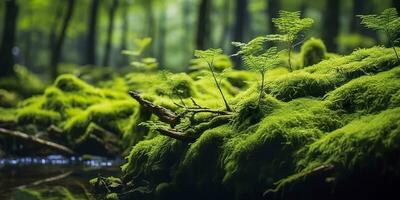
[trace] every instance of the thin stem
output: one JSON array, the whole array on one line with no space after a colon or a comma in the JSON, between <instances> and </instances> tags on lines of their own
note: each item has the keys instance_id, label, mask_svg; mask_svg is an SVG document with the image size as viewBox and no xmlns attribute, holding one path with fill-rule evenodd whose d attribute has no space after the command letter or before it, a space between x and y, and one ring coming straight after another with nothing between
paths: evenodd
<instances>
[{"instance_id":1,"label":"thin stem","mask_svg":"<svg viewBox=\"0 0 400 200\"><path fill-rule=\"evenodd\" d=\"M223 99L225 106L227 110L228 111L232 111L228 103L227 102L225 97L221 89L216 77L212 66L213 66L213 63L214 59L212 59L211 63L207 62L208 66L211 71L216 85Z\"/></svg>"},{"instance_id":2,"label":"thin stem","mask_svg":"<svg viewBox=\"0 0 400 200\"><path fill-rule=\"evenodd\" d=\"M291 43L288 43L288 58L289 70L290 72L294 71L292 70L291 59L291 46L292 48Z\"/></svg>"},{"instance_id":3,"label":"thin stem","mask_svg":"<svg viewBox=\"0 0 400 200\"><path fill-rule=\"evenodd\" d=\"M261 73L261 77L262 81L261 82L261 86L259 95L258 106L262 105L261 104L262 97L264 89L265 72L263 70Z\"/></svg>"},{"instance_id":4,"label":"thin stem","mask_svg":"<svg viewBox=\"0 0 400 200\"><path fill-rule=\"evenodd\" d=\"M390 33L389 35L388 31L385 31L387 35L389 42L390 45L393 49L397 58L398 62L400 62L400 59L395 47L391 37L390 38Z\"/></svg>"}]
</instances>

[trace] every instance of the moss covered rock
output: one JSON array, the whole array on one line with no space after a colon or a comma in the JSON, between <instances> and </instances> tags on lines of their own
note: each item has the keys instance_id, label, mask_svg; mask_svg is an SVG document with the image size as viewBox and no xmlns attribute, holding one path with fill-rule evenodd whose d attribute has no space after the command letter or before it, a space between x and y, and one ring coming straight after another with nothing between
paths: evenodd
<instances>
[{"instance_id":1,"label":"moss covered rock","mask_svg":"<svg viewBox=\"0 0 400 200\"><path fill-rule=\"evenodd\" d=\"M316 64L320 62L326 58L327 50L325 45L321 39L313 38L311 38L305 42L301 47L301 51L300 53L302 56L303 63L303 67L307 67Z\"/></svg>"}]
</instances>

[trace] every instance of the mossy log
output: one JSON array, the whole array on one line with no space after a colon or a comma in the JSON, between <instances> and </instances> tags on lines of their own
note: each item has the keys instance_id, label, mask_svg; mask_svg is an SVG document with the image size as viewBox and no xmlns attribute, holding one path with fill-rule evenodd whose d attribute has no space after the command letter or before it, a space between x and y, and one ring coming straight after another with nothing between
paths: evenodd
<instances>
[{"instance_id":1,"label":"mossy log","mask_svg":"<svg viewBox=\"0 0 400 200\"><path fill-rule=\"evenodd\" d=\"M18 139L31 142L36 145L47 148L47 149L51 149L64 154L71 155L75 154L74 151L67 147L53 142L41 139L40 138L17 131L9 130L4 128L0 128L0 134L11 137L14 137Z\"/></svg>"}]
</instances>

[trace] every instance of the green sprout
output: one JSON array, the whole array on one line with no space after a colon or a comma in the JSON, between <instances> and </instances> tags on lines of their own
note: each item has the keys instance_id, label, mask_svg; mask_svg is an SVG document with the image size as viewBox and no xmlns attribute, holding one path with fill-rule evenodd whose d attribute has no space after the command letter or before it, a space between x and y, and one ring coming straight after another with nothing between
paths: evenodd
<instances>
[{"instance_id":1,"label":"green sprout","mask_svg":"<svg viewBox=\"0 0 400 200\"><path fill-rule=\"evenodd\" d=\"M361 24L370 29L372 29L378 31L383 31L386 35L389 41L390 45L393 49L397 58L397 59L400 63L400 59L398 54L394 45L395 40L397 36L400 32L400 17L398 17L398 13L396 9L394 8L388 8L390 9L386 9L379 15L359 15L357 16L361 18Z\"/></svg>"},{"instance_id":2,"label":"green sprout","mask_svg":"<svg viewBox=\"0 0 400 200\"><path fill-rule=\"evenodd\" d=\"M270 69L276 67L279 63L277 52L277 48L276 47L272 47L265 51L267 52L257 56L255 55L246 55L243 57L244 63L251 70L260 73L261 77L261 81L259 93L258 106L260 106L262 98L264 93L265 77L266 72Z\"/></svg>"},{"instance_id":3,"label":"green sprout","mask_svg":"<svg viewBox=\"0 0 400 200\"><path fill-rule=\"evenodd\" d=\"M289 71L292 71L291 56L291 52L296 45L295 42L301 32L311 27L314 22L312 18L300 18L301 14L299 11L293 12L284 11L280 10L278 18L273 18L272 21L280 34L275 34L267 35L266 39L269 41L276 41L285 43L287 47L288 53L288 57Z\"/></svg>"},{"instance_id":4,"label":"green sprout","mask_svg":"<svg viewBox=\"0 0 400 200\"><path fill-rule=\"evenodd\" d=\"M223 53L222 49L214 49L210 48L212 49L202 50L196 50L194 54L195 57L201 59L203 59L207 64L211 72L216 85L221 95L225 105L227 111L232 111L232 110L227 102L219 83L217 80L214 68L214 59L219 56Z\"/></svg>"}]
</instances>

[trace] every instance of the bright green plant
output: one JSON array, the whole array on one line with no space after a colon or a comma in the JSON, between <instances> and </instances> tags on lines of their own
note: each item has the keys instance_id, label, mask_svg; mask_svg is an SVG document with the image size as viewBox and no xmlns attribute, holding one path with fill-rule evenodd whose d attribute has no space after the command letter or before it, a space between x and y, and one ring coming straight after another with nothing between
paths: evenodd
<instances>
[{"instance_id":1,"label":"bright green plant","mask_svg":"<svg viewBox=\"0 0 400 200\"><path fill-rule=\"evenodd\" d=\"M388 8L390 9L386 9L379 15L359 15L357 16L361 18L361 24L362 24L368 28L373 29L377 31L383 31L386 35L389 41L390 45L393 49L399 62L400 62L400 59L395 47L394 44L396 38L400 32L400 18L396 9L397 8Z\"/></svg>"},{"instance_id":2,"label":"bright green plant","mask_svg":"<svg viewBox=\"0 0 400 200\"><path fill-rule=\"evenodd\" d=\"M261 81L259 93L258 105L260 106L264 91L265 79L265 77L266 71L277 66L279 62L277 54L277 48L275 47L271 47L264 53L260 55L245 55L243 58L245 65L249 67L250 70L260 73L261 77Z\"/></svg>"},{"instance_id":3,"label":"bright green plant","mask_svg":"<svg viewBox=\"0 0 400 200\"><path fill-rule=\"evenodd\" d=\"M292 71L291 56L291 52L296 45L295 42L298 38L301 32L311 27L314 22L312 18L300 18L302 14L298 11L294 12L283 11L279 11L279 18L273 18L272 20L274 24L277 29L279 34L275 34L267 35L266 39L269 41L276 41L285 43L288 53L288 58L289 70Z\"/></svg>"},{"instance_id":4,"label":"bright green plant","mask_svg":"<svg viewBox=\"0 0 400 200\"><path fill-rule=\"evenodd\" d=\"M219 82L218 82L214 68L214 61L215 57L220 56L221 56L223 52L222 49L211 49L213 48L206 50L196 50L194 54L196 58L203 59L207 64L211 72L216 85L221 95L225 105L227 111L232 111L232 110L227 102L227 101L224 95Z\"/></svg>"}]
</instances>

